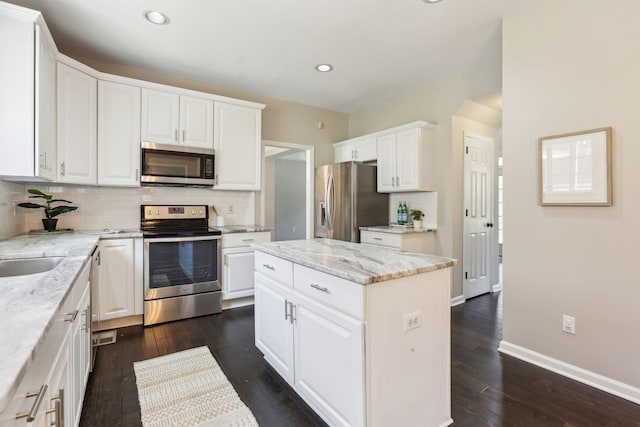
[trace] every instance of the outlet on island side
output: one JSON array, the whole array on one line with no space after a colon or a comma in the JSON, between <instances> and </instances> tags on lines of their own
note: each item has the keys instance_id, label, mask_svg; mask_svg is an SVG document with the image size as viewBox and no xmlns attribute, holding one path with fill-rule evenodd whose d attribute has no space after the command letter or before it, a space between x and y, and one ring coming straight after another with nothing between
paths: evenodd
<instances>
[{"instance_id":1,"label":"outlet on island side","mask_svg":"<svg viewBox=\"0 0 640 427\"><path fill-rule=\"evenodd\" d=\"M575 334L575 317L567 315L562 315L562 331L568 333Z\"/></svg>"},{"instance_id":2,"label":"outlet on island side","mask_svg":"<svg viewBox=\"0 0 640 427\"><path fill-rule=\"evenodd\" d=\"M404 332L406 332L419 327L421 324L420 316L421 312L417 310L416 312L408 313L403 316L403 328Z\"/></svg>"},{"instance_id":3,"label":"outlet on island side","mask_svg":"<svg viewBox=\"0 0 640 427\"><path fill-rule=\"evenodd\" d=\"M227 213L229 214L233 214L234 212L234 206L233 204L229 204L227 208Z\"/></svg>"}]
</instances>

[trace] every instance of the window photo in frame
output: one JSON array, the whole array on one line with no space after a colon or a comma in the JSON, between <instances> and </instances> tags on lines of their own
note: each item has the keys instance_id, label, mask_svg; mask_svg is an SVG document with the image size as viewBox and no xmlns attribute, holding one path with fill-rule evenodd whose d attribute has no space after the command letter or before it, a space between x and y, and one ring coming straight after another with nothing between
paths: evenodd
<instances>
[{"instance_id":1,"label":"window photo in frame","mask_svg":"<svg viewBox=\"0 0 640 427\"><path fill-rule=\"evenodd\" d=\"M611 177L611 127L596 129L539 138L539 200L541 206L612 206Z\"/></svg>"}]
</instances>

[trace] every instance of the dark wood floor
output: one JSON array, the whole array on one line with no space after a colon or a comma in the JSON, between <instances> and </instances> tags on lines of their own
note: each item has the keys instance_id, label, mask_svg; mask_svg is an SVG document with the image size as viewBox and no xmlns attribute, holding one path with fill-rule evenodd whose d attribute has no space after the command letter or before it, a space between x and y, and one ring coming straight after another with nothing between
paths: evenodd
<instances>
[{"instance_id":1,"label":"dark wood floor","mask_svg":"<svg viewBox=\"0 0 640 427\"><path fill-rule=\"evenodd\" d=\"M452 309L452 416L456 426L560 426L564 427L601 426L640 426L640 406L634 404L497 352L497 347L502 335L502 313L501 294L497 293L476 298ZM133 362L198 346L207 345L242 399L252 411L262 427L300 427L325 425L265 363L254 345L253 307L227 310L221 314L148 327L135 326L118 330L117 343L100 347L87 390L81 422L81 426L140 426L140 416L133 367Z\"/></svg>"}]
</instances>

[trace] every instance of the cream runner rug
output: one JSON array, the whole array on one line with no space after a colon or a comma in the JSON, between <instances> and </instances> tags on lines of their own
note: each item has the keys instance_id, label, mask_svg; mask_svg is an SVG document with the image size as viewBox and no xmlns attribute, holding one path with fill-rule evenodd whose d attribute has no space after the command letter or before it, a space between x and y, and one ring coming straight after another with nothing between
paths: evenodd
<instances>
[{"instance_id":1,"label":"cream runner rug","mask_svg":"<svg viewBox=\"0 0 640 427\"><path fill-rule=\"evenodd\" d=\"M242 427L259 426L253 415L240 399L236 392L223 373L207 347L204 346L134 363L143 427L176 426L215 426Z\"/></svg>"}]
</instances>

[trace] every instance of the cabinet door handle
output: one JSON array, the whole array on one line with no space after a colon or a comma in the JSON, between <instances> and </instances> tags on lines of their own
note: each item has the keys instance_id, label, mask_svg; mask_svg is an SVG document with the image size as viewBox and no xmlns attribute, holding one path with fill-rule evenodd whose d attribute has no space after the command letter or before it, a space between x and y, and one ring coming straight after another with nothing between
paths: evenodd
<instances>
[{"instance_id":1,"label":"cabinet door handle","mask_svg":"<svg viewBox=\"0 0 640 427\"><path fill-rule=\"evenodd\" d=\"M263 267L272 271L275 271L275 268L272 266L267 264L263 264Z\"/></svg>"},{"instance_id":2,"label":"cabinet door handle","mask_svg":"<svg viewBox=\"0 0 640 427\"><path fill-rule=\"evenodd\" d=\"M89 332L89 309L88 307L84 310L83 311L84 319L84 323L81 329L85 332Z\"/></svg>"},{"instance_id":3,"label":"cabinet door handle","mask_svg":"<svg viewBox=\"0 0 640 427\"><path fill-rule=\"evenodd\" d=\"M136 168L135 174L135 178L136 182L140 181L140 173L139 168Z\"/></svg>"},{"instance_id":4,"label":"cabinet door handle","mask_svg":"<svg viewBox=\"0 0 640 427\"><path fill-rule=\"evenodd\" d=\"M60 171L61 176L65 176L65 162L62 162L61 165L61 173Z\"/></svg>"},{"instance_id":5,"label":"cabinet door handle","mask_svg":"<svg viewBox=\"0 0 640 427\"><path fill-rule=\"evenodd\" d=\"M297 320L295 315L294 314L294 309L297 310L297 306L296 306L291 302L289 302L290 306L290 322L293 326L295 320Z\"/></svg>"},{"instance_id":6,"label":"cabinet door handle","mask_svg":"<svg viewBox=\"0 0 640 427\"><path fill-rule=\"evenodd\" d=\"M76 310L72 313L67 313L68 316L71 316L71 318L67 319L64 320L67 322L74 323L76 320L79 313L79 310Z\"/></svg>"},{"instance_id":7,"label":"cabinet door handle","mask_svg":"<svg viewBox=\"0 0 640 427\"><path fill-rule=\"evenodd\" d=\"M174 129L174 140L177 141L178 141L178 129L176 129L178 128Z\"/></svg>"},{"instance_id":8,"label":"cabinet door handle","mask_svg":"<svg viewBox=\"0 0 640 427\"><path fill-rule=\"evenodd\" d=\"M285 313L285 320L289 319L289 312L288 308L290 303L286 298L285 301L284 309Z\"/></svg>"},{"instance_id":9,"label":"cabinet door handle","mask_svg":"<svg viewBox=\"0 0 640 427\"><path fill-rule=\"evenodd\" d=\"M55 424L51 424L57 427L64 427L64 389L59 389L59 395L50 400L55 401L54 405L54 409L46 411L47 414L51 413L55 413Z\"/></svg>"},{"instance_id":10,"label":"cabinet door handle","mask_svg":"<svg viewBox=\"0 0 640 427\"><path fill-rule=\"evenodd\" d=\"M186 130L182 130L182 141L184 142L186 139Z\"/></svg>"},{"instance_id":11,"label":"cabinet door handle","mask_svg":"<svg viewBox=\"0 0 640 427\"><path fill-rule=\"evenodd\" d=\"M321 285L313 284L313 283L309 286L320 291L327 293L329 293L329 289L325 287L319 286Z\"/></svg>"},{"instance_id":12,"label":"cabinet door handle","mask_svg":"<svg viewBox=\"0 0 640 427\"><path fill-rule=\"evenodd\" d=\"M26 398L36 397L36 398L29 412L25 413L20 413L16 414L16 419L25 418L27 422L31 422L35 420L35 417L44 398L48 387L46 384L43 384L38 392L31 392L26 394Z\"/></svg>"},{"instance_id":13,"label":"cabinet door handle","mask_svg":"<svg viewBox=\"0 0 640 427\"><path fill-rule=\"evenodd\" d=\"M392 177L392 187L395 187L395 179L396 178Z\"/></svg>"},{"instance_id":14,"label":"cabinet door handle","mask_svg":"<svg viewBox=\"0 0 640 427\"><path fill-rule=\"evenodd\" d=\"M44 152L44 167L46 170L47 166L47 152Z\"/></svg>"},{"instance_id":15,"label":"cabinet door handle","mask_svg":"<svg viewBox=\"0 0 640 427\"><path fill-rule=\"evenodd\" d=\"M400 183L399 179L398 175L397 177L396 175L396 186L399 186L399 181Z\"/></svg>"}]
</instances>

